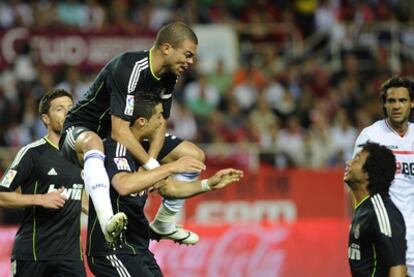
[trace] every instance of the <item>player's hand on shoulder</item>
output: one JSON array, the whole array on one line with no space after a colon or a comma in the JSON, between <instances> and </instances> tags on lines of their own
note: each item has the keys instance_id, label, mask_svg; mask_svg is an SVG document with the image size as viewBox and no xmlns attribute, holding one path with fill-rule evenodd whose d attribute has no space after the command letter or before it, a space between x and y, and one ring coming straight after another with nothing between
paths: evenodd
<instances>
[{"instance_id":1,"label":"player's hand on shoulder","mask_svg":"<svg viewBox=\"0 0 414 277\"><path fill-rule=\"evenodd\" d=\"M182 157L173 163L175 166L174 173L191 172L201 172L201 171L206 169L206 167L204 163L196 159L189 156L186 156Z\"/></svg>"},{"instance_id":2,"label":"player's hand on shoulder","mask_svg":"<svg viewBox=\"0 0 414 277\"><path fill-rule=\"evenodd\" d=\"M214 190L220 189L226 187L228 184L239 181L243 176L243 171L231 168L227 168L219 171L211 177L208 179L208 183L211 189Z\"/></svg>"},{"instance_id":3,"label":"player's hand on shoulder","mask_svg":"<svg viewBox=\"0 0 414 277\"><path fill-rule=\"evenodd\" d=\"M64 189L60 188L61 189L44 194L42 194L38 195L40 201L39 205L45 208L54 209L58 209L63 207L67 199L63 193Z\"/></svg>"}]
</instances>

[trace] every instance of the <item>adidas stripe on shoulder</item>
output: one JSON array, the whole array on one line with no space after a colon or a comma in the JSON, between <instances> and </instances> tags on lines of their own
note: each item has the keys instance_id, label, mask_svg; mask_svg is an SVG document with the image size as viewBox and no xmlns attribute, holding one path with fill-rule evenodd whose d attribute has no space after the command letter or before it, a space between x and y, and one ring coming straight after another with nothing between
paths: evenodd
<instances>
[{"instance_id":1,"label":"adidas stripe on shoulder","mask_svg":"<svg viewBox=\"0 0 414 277\"><path fill-rule=\"evenodd\" d=\"M26 153L31 149L47 143L46 140L42 139L40 139L38 140L33 142L21 148L17 154L10 167L11 168L13 168L18 165Z\"/></svg>"},{"instance_id":2,"label":"adidas stripe on shoulder","mask_svg":"<svg viewBox=\"0 0 414 277\"><path fill-rule=\"evenodd\" d=\"M370 198L373 205L376 216L377 219L379 224L380 230L380 232L386 236L391 237L392 237L391 227L389 217L383 201L380 195L376 194Z\"/></svg>"}]
</instances>

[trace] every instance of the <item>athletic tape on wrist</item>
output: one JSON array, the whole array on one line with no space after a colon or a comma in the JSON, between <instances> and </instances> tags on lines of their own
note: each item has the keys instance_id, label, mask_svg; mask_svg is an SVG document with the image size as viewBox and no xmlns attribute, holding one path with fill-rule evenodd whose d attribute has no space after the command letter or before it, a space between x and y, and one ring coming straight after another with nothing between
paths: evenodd
<instances>
[{"instance_id":1,"label":"athletic tape on wrist","mask_svg":"<svg viewBox=\"0 0 414 277\"><path fill-rule=\"evenodd\" d=\"M147 170L151 170L160 166L159 162L155 159L151 157L146 164L143 165L143 167Z\"/></svg>"},{"instance_id":2,"label":"athletic tape on wrist","mask_svg":"<svg viewBox=\"0 0 414 277\"><path fill-rule=\"evenodd\" d=\"M210 191L212 190L208 183L208 179L205 179L201 180L201 185L202 191Z\"/></svg>"}]
</instances>

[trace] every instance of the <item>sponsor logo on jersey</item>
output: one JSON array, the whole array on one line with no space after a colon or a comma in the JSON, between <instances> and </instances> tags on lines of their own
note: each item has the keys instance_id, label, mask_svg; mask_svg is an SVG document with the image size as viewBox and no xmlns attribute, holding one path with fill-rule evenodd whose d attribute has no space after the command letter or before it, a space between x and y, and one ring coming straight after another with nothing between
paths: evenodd
<instances>
[{"instance_id":1,"label":"sponsor logo on jersey","mask_svg":"<svg viewBox=\"0 0 414 277\"><path fill-rule=\"evenodd\" d=\"M396 174L402 174L408 176L408 177L413 176L414 176L414 163L401 162L397 162L396 165Z\"/></svg>"},{"instance_id":2,"label":"sponsor logo on jersey","mask_svg":"<svg viewBox=\"0 0 414 277\"><path fill-rule=\"evenodd\" d=\"M392 150L398 149L398 146L394 145L387 145L386 147Z\"/></svg>"},{"instance_id":3,"label":"sponsor logo on jersey","mask_svg":"<svg viewBox=\"0 0 414 277\"><path fill-rule=\"evenodd\" d=\"M47 175L51 176L55 176L58 175L55 169L53 168L51 168L48 173Z\"/></svg>"},{"instance_id":4,"label":"sponsor logo on jersey","mask_svg":"<svg viewBox=\"0 0 414 277\"><path fill-rule=\"evenodd\" d=\"M17 171L15 170L9 170L4 176L0 183L0 187L1 186L8 188L10 187L10 185L14 179L17 174Z\"/></svg>"},{"instance_id":5,"label":"sponsor logo on jersey","mask_svg":"<svg viewBox=\"0 0 414 277\"><path fill-rule=\"evenodd\" d=\"M133 115L134 105L134 95L127 95L126 100L126 104L124 112L125 115L131 116Z\"/></svg>"},{"instance_id":6,"label":"sponsor logo on jersey","mask_svg":"<svg viewBox=\"0 0 414 277\"><path fill-rule=\"evenodd\" d=\"M118 170L124 170L131 171L130 167L126 158L114 158L114 161L117 166Z\"/></svg>"},{"instance_id":7,"label":"sponsor logo on jersey","mask_svg":"<svg viewBox=\"0 0 414 277\"><path fill-rule=\"evenodd\" d=\"M348 251L348 258L351 260L361 260L361 255L360 246L358 244L354 243L353 243L349 246Z\"/></svg>"},{"instance_id":8,"label":"sponsor logo on jersey","mask_svg":"<svg viewBox=\"0 0 414 277\"><path fill-rule=\"evenodd\" d=\"M81 200L83 188L85 186L82 184L74 184L73 183L72 188L64 188L63 192L60 194L63 196L68 200ZM55 187L55 184L50 184L52 185L49 185L48 193L51 192L56 191L59 189Z\"/></svg>"}]
</instances>

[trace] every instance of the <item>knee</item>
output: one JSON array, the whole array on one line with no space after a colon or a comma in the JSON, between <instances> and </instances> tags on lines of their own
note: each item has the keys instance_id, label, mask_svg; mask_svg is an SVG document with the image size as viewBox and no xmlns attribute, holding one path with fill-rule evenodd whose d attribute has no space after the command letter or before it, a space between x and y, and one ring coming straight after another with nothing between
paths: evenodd
<instances>
[{"instance_id":1,"label":"knee","mask_svg":"<svg viewBox=\"0 0 414 277\"><path fill-rule=\"evenodd\" d=\"M85 153L88 151L93 150L99 150L103 152L103 150L104 152L102 139L95 133L93 132L88 131L83 133L76 139L77 150L81 150L79 151Z\"/></svg>"}]
</instances>

